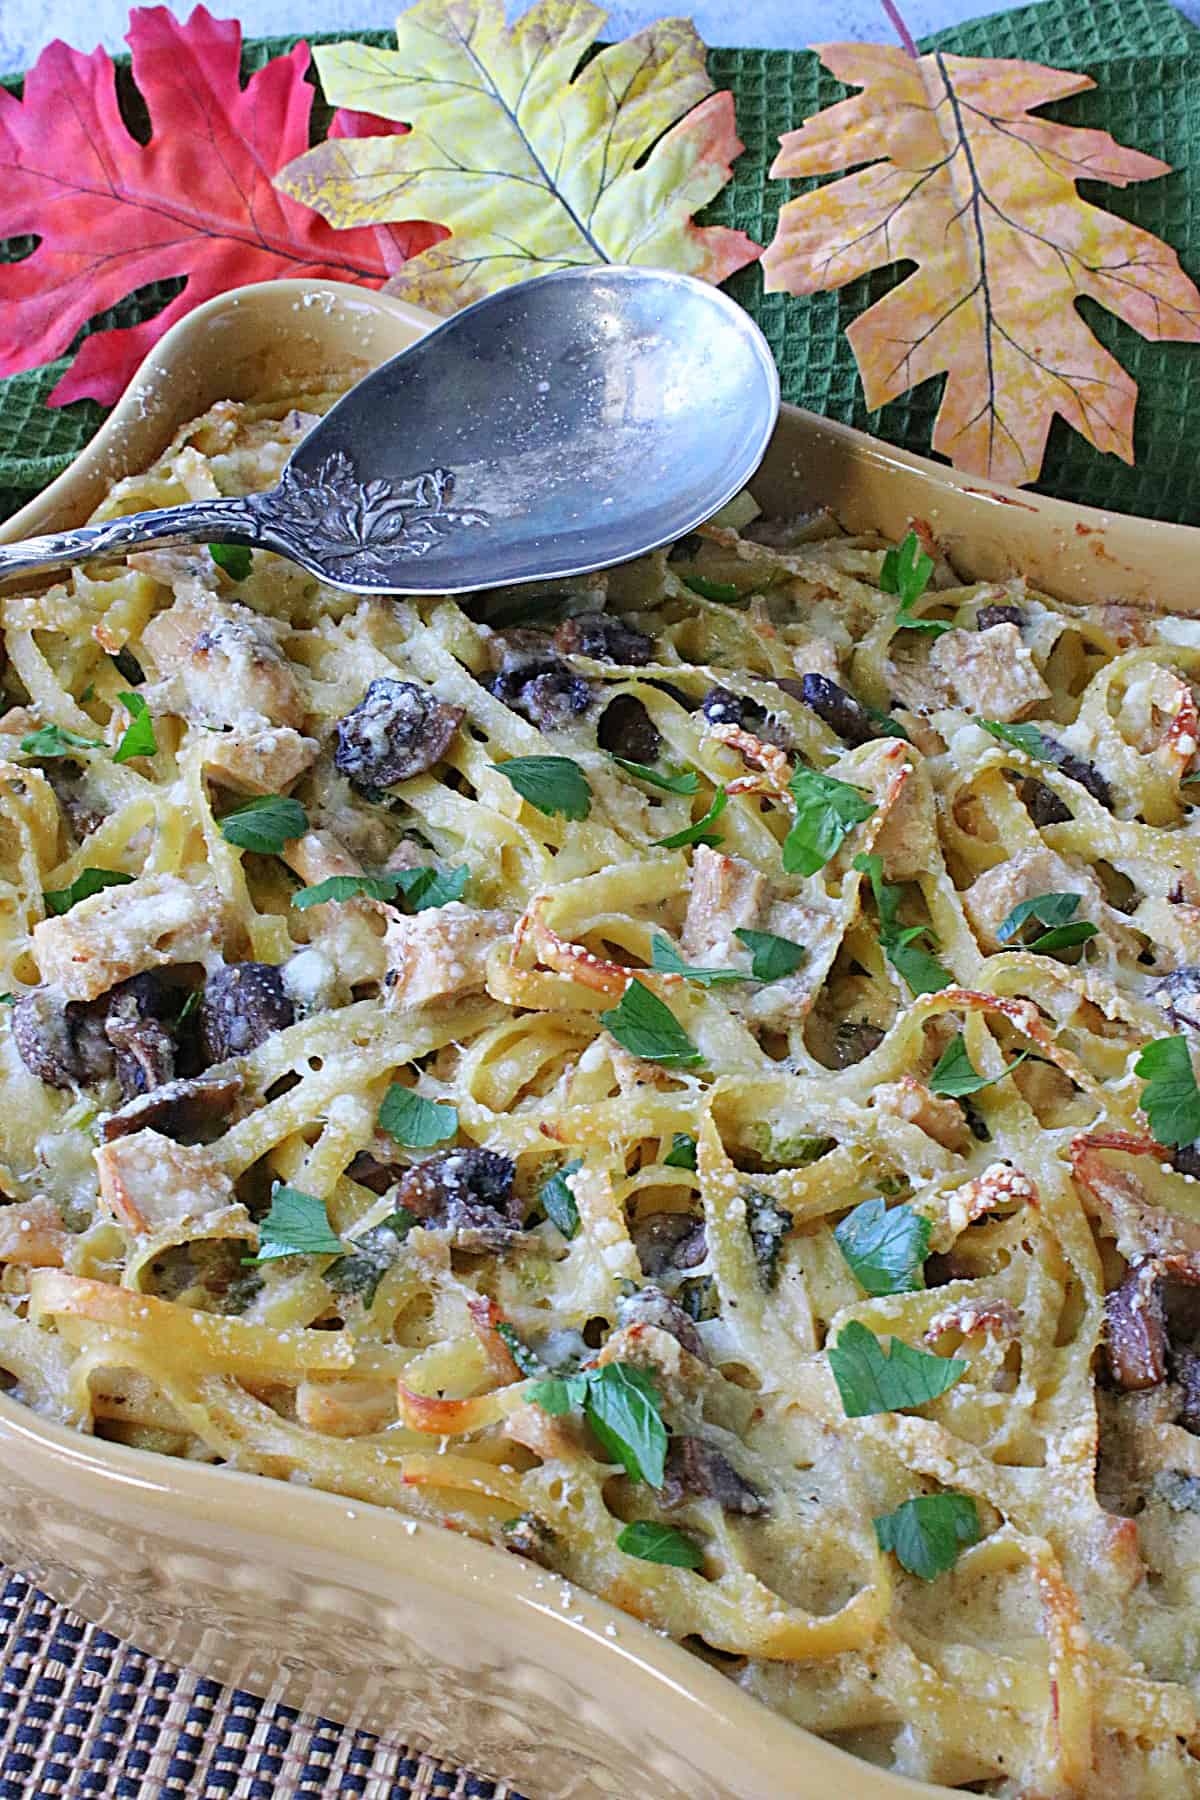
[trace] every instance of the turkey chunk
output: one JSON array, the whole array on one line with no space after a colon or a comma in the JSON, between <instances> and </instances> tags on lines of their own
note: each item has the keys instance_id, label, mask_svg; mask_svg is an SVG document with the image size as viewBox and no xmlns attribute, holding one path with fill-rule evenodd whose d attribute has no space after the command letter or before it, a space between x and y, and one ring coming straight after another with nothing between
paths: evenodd
<instances>
[{"instance_id":1,"label":"turkey chunk","mask_svg":"<svg viewBox=\"0 0 1200 1800\"><path fill-rule=\"evenodd\" d=\"M756 926L767 892L766 878L749 863L702 845L696 847L692 867L689 900L682 933L682 945L687 960L699 964L712 963L727 967L727 959L739 950L733 935L736 929Z\"/></svg>"},{"instance_id":2,"label":"turkey chunk","mask_svg":"<svg viewBox=\"0 0 1200 1800\"><path fill-rule=\"evenodd\" d=\"M151 1128L108 1142L95 1152L102 1202L120 1223L138 1233L158 1233L181 1225L202 1222L234 1206L245 1212L236 1200L232 1180L215 1159L210 1148L184 1147Z\"/></svg>"},{"instance_id":3,"label":"turkey chunk","mask_svg":"<svg viewBox=\"0 0 1200 1800\"><path fill-rule=\"evenodd\" d=\"M482 911L454 902L390 922L385 937L388 973L385 979L385 999L393 1007L413 1007L446 996L480 991L484 988L487 956L493 945L512 935L518 915L504 910Z\"/></svg>"},{"instance_id":4,"label":"turkey chunk","mask_svg":"<svg viewBox=\"0 0 1200 1800\"><path fill-rule=\"evenodd\" d=\"M950 682L958 704L976 714L1003 721L1017 720L1035 705L1051 696L1016 625L1003 622L980 632L954 629L938 637L930 653L930 665Z\"/></svg>"},{"instance_id":5,"label":"turkey chunk","mask_svg":"<svg viewBox=\"0 0 1200 1800\"><path fill-rule=\"evenodd\" d=\"M67 914L42 920L33 931L32 947L43 981L54 985L71 1001L90 1001L135 974L175 962L206 962L222 941L228 922L225 900L213 885L193 884L170 874L142 876L130 884L109 888L78 903Z\"/></svg>"},{"instance_id":6,"label":"turkey chunk","mask_svg":"<svg viewBox=\"0 0 1200 1800\"><path fill-rule=\"evenodd\" d=\"M1074 893L1080 896L1075 917L1095 923L1110 941L1130 949L1134 942L1130 933L1114 923L1111 910L1105 903L1102 890L1091 872L1045 848L1023 850L981 875L963 894L964 908L984 950L993 951L1004 948L998 935L1002 923L1017 904L1046 893Z\"/></svg>"},{"instance_id":7,"label":"turkey chunk","mask_svg":"<svg viewBox=\"0 0 1200 1800\"><path fill-rule=\"evenodd\" d=\"M298 728L303 722L307 705L297 675L279 647L277 627L250 609L199 590L179 595L172 606L150 621L142 637L162 679L146 693L150 707L180 712L192 722L210 726L253 726L267 723Z\"/></svg>"},{"instance_id":8,"label":"turkey chunk","mask_svg":"<svg viewBox=\"0 0 1200 1800\"><path fill-rule=\"evenodd\" d=\"M283 793L315 760L319 747L316 740L286 726L236 730L207 736L202 752L204 768L215 781L235 791L254 795Z\"/></svg>"},{"instance_id":9,"label":"turkey chunk","mask_svg":"<svg viewBox=\"0 0 1200 1800\"><path fill-rule=\"evenodd\" d=\"M882 1084L873 1091L872 1104L879 1110L915 1125L948 1150L963 1153L971 1144L971 1135L962 1110L954 1099L933 1094L931 1090L911 1076L904 1076L895 1082Z\"/></svg>"}]
</instances>

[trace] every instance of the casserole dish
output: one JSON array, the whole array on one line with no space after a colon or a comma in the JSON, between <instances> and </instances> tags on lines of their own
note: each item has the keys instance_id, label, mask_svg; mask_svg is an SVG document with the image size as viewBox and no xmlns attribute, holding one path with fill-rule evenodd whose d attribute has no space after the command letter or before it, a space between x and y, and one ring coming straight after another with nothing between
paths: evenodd
<instances>
[{"instance_id":1,"label":"casserole dish","mask_svg":"<svg viewBox=\"0 0 1200 1800\"><path fill-rule=\"evenodd\" d=\"M541 1571L498 1558L474 1543L332 1496L80 1439L0 1400L5 1502L0 1550L54 1595L157 1653L351 1723L452 1752L519 1782L531 1796L623 1794L731 1798L825 1793L836 1781L861 1799L930 1791L852 1760L774 1717L677 1647ZM1065 598L1143 601L1189 610L1189 557L1195 531L1122 519L958 480L928 464L791 409L785 415L755 492L771 513L827 505L850 530L871 526L899 538L913 515L927 518L964 576L992 579L1020 569L1038 586ZM321 284L281 283L232 295L195 312L164 340L97 441L56 484L8 525L6 537L79 523L114 480L153 459L178 425L220 397L260 398L316 384L322 372L362 370L402 347L430 323L425 315L383 297Z\"/></svg>"}]
</instances>

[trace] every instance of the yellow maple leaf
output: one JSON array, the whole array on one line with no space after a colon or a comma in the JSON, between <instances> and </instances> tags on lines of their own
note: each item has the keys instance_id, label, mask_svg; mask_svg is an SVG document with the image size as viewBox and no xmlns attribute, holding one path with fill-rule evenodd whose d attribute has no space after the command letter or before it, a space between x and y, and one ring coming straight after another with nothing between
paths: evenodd
<instances>
[{"instance_id":1,"label":"yellow maple leaf","mask_svg":"<svg viewBox=\"0 0 1200 1800\"><path fill-rule=\"evenodd\" d=\"M314 52L329 103L412 124L408 134L325 141L288 165L275 184L339 227L421 218L447 225L453 236L402 265L388 290L444 314L500 287L562 267L611 262L665 266L718 282L759 254L746 234L721 227L696 227L690 216L725 186L740 150L730 93L713 93L702 42L688 20L664 20L601 52L577 76L575 72L607 17L587 0L540 0L509 29L502 0L421 0L397 19L395 52L346 41Z\"/></svg>"},{"instance_id":2,"label":"yellow maple leaf","mask_svg":"<svg viewBox=\"0 0 1200 1800\"><path fill-rule=\"evenodd\" d=\"M870 270L910 258L919 268L858 318L847 332L872 410L935 374L948 374L932 445L961 469L1020 484L1036 479L1055 412L1096 446L1131 462L1136 383L1090 332L1075 305L1088 295L1150 339L1200 340L1200 297L1172 250L1152 235L1081 199L1074 184L1083 178L1123 185L1169 173L1168 164L1120 145L1106 132L1073 128L1031 116L1029 109L1094 86L1088 77L1014 60L964 58L936 52L916 59L898 48L837 43L818 47L822 61L841 81L864 92L829 108L784 137L771 176L790 177L856 171L784 205L763 262L767 290L804 294L838 287Z\"/></svg>"}]
</instances>

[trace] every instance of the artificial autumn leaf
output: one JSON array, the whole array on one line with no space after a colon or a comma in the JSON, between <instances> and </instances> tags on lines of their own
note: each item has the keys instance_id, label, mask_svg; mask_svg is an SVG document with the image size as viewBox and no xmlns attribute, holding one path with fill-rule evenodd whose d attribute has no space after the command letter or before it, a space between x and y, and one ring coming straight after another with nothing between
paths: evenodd
<instances>
[{"instance_id":1,"label":"artificial autumn leaf","mask_svg":"<svg viewBox=\"0 0 1200 1800\"><path fill-rule=\"evenodd\" d=\"M117 399L151 345L179 318L213 295L256 281L283 276L343 279L379 288L409 255L443 235L426 223L339 233L271 186L274 172L307 145L314 89L305 79L310 53L303 42L240 85L241 27L197 7L185 24L160 7L132 12L129 33L133 75L149 115L153 134L144 146L131 134L119 110L113 62L102 49L87 57L55 41L26 76L23 101L0 88L0 238L29 232L40 239L31 256L0 267L0 376L34 368L64 354L87 319L152 281L186 276L184 290L154 317L130 329L100 331L86 338L49 400L58 406L87 395L107 405ZM375 121L340 114L332 126L338 133L378 130Z\"/></svg>"},{"instance_id":2,"label":"artificial autumn leaf","mask_svg":"<svg viewBox=\"0 0 1200 1800\"><path fill-rule=\"evenodd\" d=\"M509 29L502 0L421 0L398 17L395 52L345 41L314 53L329 102L412 124L408 135L321 143L284 169L276 184L336 225L355 228L413 216L440 220L453 236L413 258L391 280L388 290L444 314L503 286L557 269L603 262L672 267L717 283L759 254L746 234L721 227L696 227L690 216L724 187L742 145L736 135L732 95L712 92L702 41L686 19L664 20L604 50L575 75L607 16L585 0L540 0Z\"/></svg>"},{"instance_id":3,"label":"artificial autumn leaf","mask_svg":"<svg viewBox=\"0 0 1200 1800\"><path fill-rule=\"evenodd\" d=\"M931 54L915 58L899 48L836 43L820 47L821 60L840 80L864 92L829 108L782 138L772 177L816 176L854 168L852 173L786 204L763 260L767 290L804 294L836 288L873 269L911 259L918 269L853 323L847 332L872 410L942 371L949 376L931 442L959 468L1000 480L1028 483L1038 474L1055 412L1096 446L1131 463L1136 383L1090 332L1075 306L1087 295L1150 339L1200 340L1200 296L1170 249L1149 233L1081 199L1074 184L1084 178L1120 185L1169 173L1168 164L1120 145L1106 132L1070 127L1032 116L1028 109L1094 86L1088 77L1020 61Z\"/></svg>"}]
</instances>

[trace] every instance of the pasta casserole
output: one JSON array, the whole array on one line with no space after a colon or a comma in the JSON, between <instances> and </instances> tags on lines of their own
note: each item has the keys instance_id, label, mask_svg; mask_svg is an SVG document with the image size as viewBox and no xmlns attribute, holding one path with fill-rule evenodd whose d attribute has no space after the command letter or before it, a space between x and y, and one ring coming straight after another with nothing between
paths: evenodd
<instances>
[{"instance_id":1,"label":"pasta casserole","mask_svg":"<svg viewBox=\"0 0 1200 1800\"><path fill-rule=\"evenodd\" d=\"M964 585L922 520L899 545L843 534L828 516L768 522L745 495L690 539L603 575L458 599L361 598L328 588L280 557L223 545L142 552L0 600L5 652L0 730L0 1192L0 1369L14 1397L47 1416L126 1445L325 1489L477 1536L667 1632L768 1706L862 1757L908 1775L995 1797L1200 1795L1200 1095L1192 1063L1200 1027L1200 623L1121 605L1068 605L1009 582ZM185 429L150 470L115 487L97 516L270 487L329 395L277 406L222 403Z\"/></svg>"}]
</instances>

